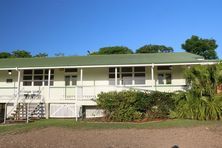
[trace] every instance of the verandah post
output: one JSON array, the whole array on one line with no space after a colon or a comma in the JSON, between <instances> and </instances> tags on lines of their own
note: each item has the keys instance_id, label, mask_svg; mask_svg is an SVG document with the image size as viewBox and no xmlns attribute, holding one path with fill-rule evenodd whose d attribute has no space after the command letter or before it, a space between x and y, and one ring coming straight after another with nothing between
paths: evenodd
<instances>
[{"instance_id":1,"label":"verandah post","mask_svg":"<svg viewBox=\"0 0 222 148\"><path fill-rule=\"evenodd\" d=\"M151 67L151 75L152 87L153 88L155 84L154 77L154 64L152 64Z\"/></svg>"}]
</instances>

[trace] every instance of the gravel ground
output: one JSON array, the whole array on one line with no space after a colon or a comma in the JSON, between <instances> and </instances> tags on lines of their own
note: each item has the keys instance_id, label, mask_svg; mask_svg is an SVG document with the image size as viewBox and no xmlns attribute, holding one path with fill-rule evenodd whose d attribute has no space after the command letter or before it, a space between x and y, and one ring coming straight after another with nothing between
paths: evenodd
<instances>
[{"instance_id":1,"label":"gravel ground","mask_svg":"<svg viewBox=\"0 0 222 148\"><path fill-rule=\"evenodd\" d=\"M120 148L143 148L170 148L174 145L177 145L181 148L222 148L222 126L207 128L209 127L200 127L178 128L147 129L112 129L98 130L92 129L88 130L84 129L79 130L73 129L63 128L59 128L53 127L30 131L25 133L0 135L0 147L3 148L53 148Z\"/></svg>"}]
</instances>

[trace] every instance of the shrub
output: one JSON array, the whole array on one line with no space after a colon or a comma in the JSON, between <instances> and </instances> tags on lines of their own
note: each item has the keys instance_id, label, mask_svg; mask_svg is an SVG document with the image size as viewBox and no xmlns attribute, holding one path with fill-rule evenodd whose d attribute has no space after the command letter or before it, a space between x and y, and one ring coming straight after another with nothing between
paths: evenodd
<instances>
[{"instance_id":1,"label":"shrub","mask_svg":"<svg viewBox=\"0 0 222 148\"><path fill-rule=\"evenodd\" d=\"M168 117L170 110L174 105L171 93L167 93L155 92L148 93L129 90L131 91L114 92L102 93L98 95L98 99L96 101L99 107L105 110L105 114L108 120L119 121L131 121L141 119L145 117L152 118L163 118Z\"/></svg>"},{"instance_id":2,"label":"shrub","mask_svg":"<svg viewBox=\"0 0 222 148\"><path fill-rule=\"evenodd\" d=\"M173 118L183 118L187 119L206 120L218 120L222 118L222 106L221 102L222 98L221 96L214 96L213 98L205 97L207 96L198 97L193 95L191 91L187 91L189 92L181 92L176 95L175 94L175 98L176 106L174 111L171 111L170 116Z\"/></svg>"},{"instance_id":3,"label":"shrub","mask_svg":"<svg viewBox=\"0 0 222 148\"><path fill-rule=\"evenodd\" d=\"M173 93L160 92L156 91L154 92L152 92L148 95L149 99L148 98L149 103L148 103L149 105L147 109L146 116L149 118L168 118L169 116L170 110L174 109L174 100L172 99Z\"/></svg>"}]
</instances>

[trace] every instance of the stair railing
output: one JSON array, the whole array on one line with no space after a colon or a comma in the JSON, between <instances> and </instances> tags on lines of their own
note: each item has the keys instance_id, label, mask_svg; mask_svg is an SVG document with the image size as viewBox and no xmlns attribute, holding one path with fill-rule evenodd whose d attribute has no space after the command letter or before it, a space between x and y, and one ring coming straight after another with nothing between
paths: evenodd
<instances>
[{"instance_id":1,"label":"stair railing","mask_svg":"<svg viewBox=\"0 0 222 148\"><path fill-rule=\"evenodd\" d=\"M21 96L21 95L18 96L18 100L16 99L17 95L13 94L12 98L6 103L5 104L5 110L4 119L4 123L6 123L7 117L11 112L12 114L12 111L16 109L21 99L21 98L25 99L22 97ZM14 100L14 103L15 105L13 107L9 112L8 114L7 111L7 106L10 102L11 103L12 100ZM15 104L15 103L16 101L18 103Z\"/></svg>"},{"instance_id":2,"label":"stair railing","mask_svg":"<svg viewBox=\"0 0 222 148\"><path fill-rule=\"evenodd\" d=\"M43 95L41 95L43 88L42 89L38 91L38 93L33 96L30 97L32 98L31 101L30 100L27 104L27 109L26 113L27 111L26 119L26 123L29 123L29 117L30 119L29 115L29 113L31 117L31 113L35 111L36 107L43 101ZM35 98L39 97L40 97L40 102L37 103L37 104L31 112L30 110L30 105L35 99Z\"/></svg>"}]
</instances>

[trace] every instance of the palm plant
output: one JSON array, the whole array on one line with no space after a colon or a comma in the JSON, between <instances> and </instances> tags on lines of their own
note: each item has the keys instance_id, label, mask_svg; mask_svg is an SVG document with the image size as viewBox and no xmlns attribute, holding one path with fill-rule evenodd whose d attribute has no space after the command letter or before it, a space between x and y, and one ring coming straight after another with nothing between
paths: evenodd
<instances>
[{"instance_id":1,"label":"palm plant","mask_svg":"<svg viewBox=\"0 0 222 148\"><path fill-rule=\"evenodd\" d=\"M222 118L222 96L218 95L216 95L217 87L217 86L221 84L222 80L222 64L217 64L219 65L203 66L195 66L185 71L185 77L187 81L187 83L191 86L189 90L186 92L181 92L177 94L176 94L175 98L177 105L175 110L171 112L171 116L174 117L181 118L185 118L201 120L217 120Z\"/></svg>"}]
</instances>

